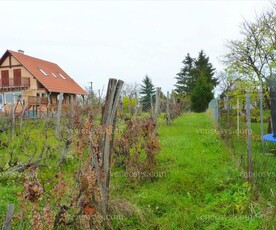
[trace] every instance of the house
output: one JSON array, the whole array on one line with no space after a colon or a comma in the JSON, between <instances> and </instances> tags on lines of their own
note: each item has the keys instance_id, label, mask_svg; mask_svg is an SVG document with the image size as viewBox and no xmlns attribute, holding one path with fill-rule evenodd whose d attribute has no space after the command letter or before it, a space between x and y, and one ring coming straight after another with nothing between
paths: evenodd
<instances>
[{"instance_id":1,"label":"house","mask_svg":"<svg viewBox=\"0 0 276 230\"><path fill-rule=\"evenodd\" d=\"M87 95L87 92L80 87L69 75L56 64L51 62L26 55L23 50L18 50L18 52L7 50L3 55L0 60L0 110L7 110L11 104L19 101L19 97L21 104L28 103L28 109L40 107L39 109L43 110L50 105L54 108L58 102L59 94L63 92L63 103L76 103L76 95Z\"/></svg>"}]
</instances>

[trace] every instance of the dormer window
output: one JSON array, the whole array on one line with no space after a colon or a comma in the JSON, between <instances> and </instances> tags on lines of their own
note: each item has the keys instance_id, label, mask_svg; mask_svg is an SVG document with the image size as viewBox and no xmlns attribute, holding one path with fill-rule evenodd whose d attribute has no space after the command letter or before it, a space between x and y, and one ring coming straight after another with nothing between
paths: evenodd
<instances>
[{"instance_id":1,"label":"dormer window","mask_svg":"<svg viewBox=\"0 0 276 230\"><path fill-rule=\"evenodd\" d=\"M57 77L52 71L51 73L56 79Z\"/></svg>"},{"instance_id":2,"label":"dormer window","mask_svg":"<svg viewBox=\"0 0 276 230\"><path fill-rule=\"evenodd\" d=\"M43 69L39 68L38 68L41 73L45 76L49 76L48 75Z\"/></svg>"},{"instance_id":3,"label":"dormer window","mask_svg":"<svg viewBox=\"0 0 276 230\"><path fill-rule=\"evenodd\" d=\"M59 72L60 77L64 79L65 81L66 78L60 73Z\"/></svg>"}]
</instances>

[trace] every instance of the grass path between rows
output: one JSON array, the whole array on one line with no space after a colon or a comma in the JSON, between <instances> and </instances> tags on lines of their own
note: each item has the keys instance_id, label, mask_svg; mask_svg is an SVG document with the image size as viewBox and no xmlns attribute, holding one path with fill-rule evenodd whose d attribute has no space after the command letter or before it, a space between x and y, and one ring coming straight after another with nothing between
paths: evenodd
<instances>
[{"instance_id":1,"label":"grass path between rows","mask_svg":"<svg viewBox=\"0 0 276 230\"><path fill-rule=\"evenodd\" d=\"M214 128L211 120L207 113L189 113L183 115L175 120L171 126L165 126L165 124L159 124L158 132L162 150L158 156L158 167L155 173L162 175L154 182L149 182L142 185L129 186L126 179L116 179L113 183L114 194L119 198L126 199L137 205L144 215L144 221L140 221L135 217L124 220L123 229L263 229L263 221L257 217L252 218L248 214L250 191L249 187L240 176L239 170L235 167L231 156L220 137L215 132L211 132ZM120 191L119 195L116 191Z\"/></svg>"}]
</instances>

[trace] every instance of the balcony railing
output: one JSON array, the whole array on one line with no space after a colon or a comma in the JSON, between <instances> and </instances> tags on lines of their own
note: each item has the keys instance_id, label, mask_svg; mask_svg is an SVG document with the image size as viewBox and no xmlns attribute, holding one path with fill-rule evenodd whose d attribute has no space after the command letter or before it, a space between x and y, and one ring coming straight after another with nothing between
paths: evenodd
<instances>
[{"instance_id":1,"label":"balcony railing","mask_svg":"<svg viewBox=\"0 0 276 230\"><path fill-rule=\"evenodd\" d=\"M28 99L28 104L31 105L47 104L48 104L48 99L47 97L43 97L29 96Z\"/></svg>"},{"instance_id":2,"label":"balcony railing","mask_svg":"<svg viewBox=\"0 0 276 230\"><path fill-rule=\"evenodd\" d=\"M30 88L30 78L28 77L23 77L15 79L14 78L10 78L7 80L5 80L0 77L0 91L11 91L21 89L26 89Z\"/></svg>"}]
</instances>

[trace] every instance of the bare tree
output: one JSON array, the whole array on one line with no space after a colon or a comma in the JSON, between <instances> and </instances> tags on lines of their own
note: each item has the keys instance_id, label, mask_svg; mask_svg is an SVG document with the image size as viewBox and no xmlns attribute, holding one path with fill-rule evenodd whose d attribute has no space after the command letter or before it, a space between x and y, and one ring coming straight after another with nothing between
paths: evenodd
<instances>
[{"instance_id":1,"label":"bare tree","mask_svg":"<svg viewBox=\"0 0 276 230\"><path fill-rule=\"evenodd\" d=\"M252 81L261 81L265 83L263 87L263 92L268 92L268 88L265 80L272 78L275 71L273 70L276 62L276 7L275 3L272 7L272 9L264 11L260 16L256 16L255 20L251 22L246 20L241 24L241 28L242 40L228 41L227 47L229 51L224 57L223 62L227 66L229 71L240 73L248 79ZM270 104L268 98L264 93L266 105L270 108Z\"/></svg>"},{"instance_id":2,"label":"bare tree","mask_svg":"<svg viewBox=\"0 0 276 230\"><path fill-rule=\"evenodd\" d=\"M225 72L221 71L217 73L217 77L219 80L219 85L217 86L217 90L221 93L225 92L226 91L230 88L231 88L231 81L229 81L228 74Z\"/></svg>"}]
</instances>

